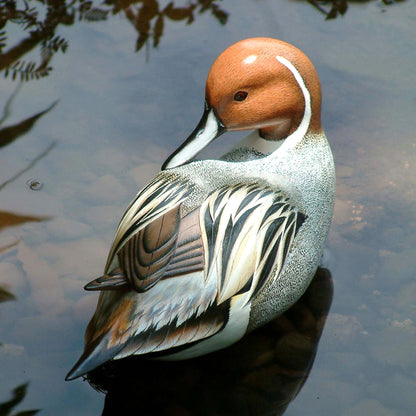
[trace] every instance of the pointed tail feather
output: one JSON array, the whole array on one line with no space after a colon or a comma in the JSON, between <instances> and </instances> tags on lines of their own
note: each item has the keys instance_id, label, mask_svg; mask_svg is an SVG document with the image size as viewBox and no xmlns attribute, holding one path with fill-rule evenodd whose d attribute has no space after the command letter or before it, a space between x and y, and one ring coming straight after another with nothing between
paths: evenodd
<instances>
[{"instance_id":1,"label":"pointed tail feather","mask_svg":"<svg viewBox=\"0 0 416 416\"><path fill-rule=\"evenodd\" d=\"M84 375L93 370L104 363L113 359L117 354L123 346L118 345L112 348L107 349L108 342L106 342L106 338L110 338L108 332L105 336L96 342L94 344L93 348L86 349L72 369L68 373L65 379L67 381L73 380Z\"/></svg>"},{"instance_id":2,"label":"pointed tail feather","mask_svg":"<svg viewBox=\"0 0 416 416\"><path fill-rule=\"evenodd\" d=\"M129 282L124 274L120 272L112 274L106 274L90 282L86 285L84 287L85 290L90 291L115 290L120 288L129 284Z\"/></svg>"}]
</instances>

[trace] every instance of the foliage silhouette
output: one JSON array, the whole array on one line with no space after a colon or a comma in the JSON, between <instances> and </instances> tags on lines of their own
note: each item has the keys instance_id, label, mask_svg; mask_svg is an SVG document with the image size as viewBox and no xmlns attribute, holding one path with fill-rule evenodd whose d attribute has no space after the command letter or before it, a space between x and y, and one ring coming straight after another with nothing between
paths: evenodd
<instances>
[{"instance_id":1,"label":"foliage silhouette","mask_svg":"<svg viewBox=\"0 0 416 416\"><path fill-rule=\"evenodd\" d=\"M12 410L23 401L27 393L28 383L20 385L13 389L12 393L13 397L8 401L0 403L0 416L32 416L37 414L40 409L22 411L17 413L11 414Z\"/></svg>"},{"instance_id":2,"label":"foliage silhouette","mask_svg":"<svg viewBox=\"0 0 416 416\"><path fill-rule=\"evenodd\" d=\"M17 413L11 414L12 410L23 401L27 393L28 383L25 383L20 385L13 389L12 394L13 397L10 400L0 403L0 416L31 416L37 414L40 410L32 410L22 411ZM15 296L3 287L0 286L0 303L6 301L15 300ZM0 348L2 345L0 342Z\"/></svg>"},{"instance_id":3,"label":"foliage silhouette","mask_svg":"<svg viewBox=\"0 0 416 416\"><path fill-rule=\"evenodd\" d=\"M50 219L49 217L45 217L26 215L21 215L10 212L0 211L0 232L5 228L14 226L21 225L28 222L41 222L46 221Z\"/></svg>"},{"instance_id":4,"label":"foliage silhouette","mask_svg":"<svg viewBox=\"0 0 416 416\"><path fill-rule=\"evenodd\" d=\"M331 20L336 18L340 16L344 16L348 9L348 3L366 3L373 0L306 0L321 13L325 15L325 20ZM394 1L401 2L406 0L377 0L377 3L382 6L390 6L396 2ZM383 12L386 9L382 9Z\"/></svg>"},{"instance_id":5,"label":"foliage silhouette","mask_svg":"<svg viewBox=\"0 0 416 416\"><path fill-rule=\"evenodd\" d=\"M10 292L3 286L0 285L0 303L16 299L14 295ZM1 343L0 345L1 347Z\"/></svg>"},{"instance_id":6,"label":"foliage silhouette","mask_svg":"<svg viewBox=\"0 0 416 416\"><path fill-rule=\"evenodd\" d=\"M71 26L78 22L95 22L109 20L110 16L122 13L138 32L135 49L140 52L146 44L146 54L148 58L151 41L154 48L158 47L165 32L166 19L177 22L184 22L188 25L194 22L197 16L209 11L214 18L222 25L227 23L229 13L222 9L219 4L222 0L188 0L183 6L177 5L178 1L172 1L162 8L158 0L105 0L101 4L96 0L37 0L30 3L24 0L0 0L0 71L4 71L4 76L14 80L28 81L48 76L52 69L50 63L54 55L59 52L65 53L69 46L69 41L55 33L60 25ZM373 0L305 0L329 20L345 15L351 2L364 3ZM10 23L19 26L27 36L14 46L4 51L8 44L8 34L5 26ZM24 59L23 56L40 46L40 58L39 62ZM378 5L386 6L393 4L395 0L377 0Z\"/></svg>"},{"instance_id":7,"label":"foliage silhouette","mask_svg":"<svg viewBox=\"0 0 416 416\"><path fill-rule=\"evenodd\" d=\"M0 128L0 148L10 144L23 135L30 131L39 119L54 108L58 101L55 101L46 109L16 124L2 128ZM40 160L48 154L55 146L57 142L55 142L50 145L41 153L29 163L27 167L23 169L13 176L4 182L0 184L0 190L29 170ZM3 115L0 120L0 126L6 121L10 114L13 101L20 90L21 84L19 84L4 106Z\"/></svg>"},{"instance_id":8,"label":"foliage silhouette","mask_svg":"<svg viewBox=\"0 0 416 416\"><path fill-rule=\"evenodd\" d=\"M122 12L138 32L138 38L136 42L136 51L140 51L145 44L152 38L155 49L159 44L164 31L166 18L175 21L184 21L188 24L193 22L197 13L201 14L209 10L221 25L227 23L228 13L221 9L217 3L222 0L189 0L186 7L177 7L173 1L161 9L157 0L106 0L97 7L92 0L51 0L47 2L43 0L38 0L35 6L25 1L13 0L0 0L0 71L4 71L4 76L13 80L30 81L48 76L52 68L50 61L57 52L65 53L69 45L68 41L55 33L60 25L73 26L77 21L94 22L108 20L109 16ZM8 44L8 34L5 28L8 23L18 25L27 36L14 46L4 51ZM23 56L40 46L40 61L26 60Z\"/></svg>"},{"instance_id":9,"label":"foliage silhouette","mask_svg":"<svg viewBox=\"0 0 416 416\"><path fill-rule=\"evenodd\" d=\"M37 121L44 115L53 109L57 103L57 100L46 109L28 118L13 125L0 128L0 148L10 144L23 135L30 131ZM4 119L0 121L0 127L2 123Z\"/></svg>"},{"instance_id":10,"label":"foliage silhouette","mask_svg":"<svg viewBox=\"0 0 416 416\"><path fill-rule=\"evenodd\" d=\"M37 161L38 162L49 154L52 149L56 146L57 142L54 142L50 145L46 148L46 149L33 159L32 160L25 168L21 170L13 176L2 183L0 185L0 190L1 190L6 186L18 178L36 165Z\"/></svg>"},{"instance_id":11,"label":"foliage silhouette","mask_svg":"<svg viewBox=\"0 0 416 416\"><path fill-rule=\"evenodd\" d=\"M30 131L38 119L53 109L57 102L55 102L45 110L44 110L16 124L2 128L0 128L0 148L10 144L23 135ZM4 228L22 224L28 222L38 222L47 220L50 218L36 216L20 215L8 212L0 211L0 231ZM56 141L50 145L39 155L35 158L24 168L7 180L0 184L0 190L29 170L40 160L48 154L53 149L56 144ZM5 104L3 115L0 120L0 126L6 121L10 114L11 110L11 106L13 101L20 89L20 85L19 85ZM19 240L16 241L16 242L0 247L0 254L18 244Z\"/></svg>"},{"instance_id":12,"label":"foliage silhouette","mask_svg":"<svg viewBox=\"0 0 416 416\"><path fill-rule=\"evenodd\" d=\"M138 10L131 7L125 8L126 17L134 26L138 32L139 36L136 42L136 51L140 51L151 36L153 40L153 47L157 47L163 34L165 25L165 19L167 18L173 21L186 21L186 24L191 24L195 19L195 13L201 14L209 10L218 21L222 25L226 24L228 17L228 13L222 10L214 0L199 0L196 2L189 2L188 7L175 7L173 1L161 10L156 0L147 0L145 1L134 2L143 4ZM108 0L108 3L117 3L117 0Z\"/></svg>"},{"instance_id":13,"label":"foliage silhouette","mask_svg":"<svg viewBox=\"0 0 416 416\"><path fill-rule=\"evenodd\" d=\"M54 54L59 51L65 52L68 46L67 41L54 34L55 30L59 24L72 24L74 17L68 11L64 0L53 0L45 4L42 0L38 0L37 6L45 8L45 16L43 21L38 20L39 14L37 7L30 7L28 2L23 2L16 0L0 0L0 70L4 70L4 75L14 80L18 78L22 81L26 81L47 76L51 69L49 62ZM28 36L4 53L3 50L7 45L7 31L4 29L8 23L12 23L21 27L23 31L28 33ZM41 46L41 59L38 65L35 61L26 61L21 58L39 45Z\"/></svg>"}]
</instances>

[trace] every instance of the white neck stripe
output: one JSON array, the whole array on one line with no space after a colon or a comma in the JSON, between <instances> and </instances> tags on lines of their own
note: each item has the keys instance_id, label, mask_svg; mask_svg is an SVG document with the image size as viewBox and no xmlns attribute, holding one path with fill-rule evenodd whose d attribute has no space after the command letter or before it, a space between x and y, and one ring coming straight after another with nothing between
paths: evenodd
<instances>
[{"instance_id":1,"label":"white neck stripe","mask_svg":"<svg viewBox=\"0 0 416 416\"><path fill-rule=\"evenodd\" d=\"M281 151L285 150L290 147L291 148L295 147L303 138L307 132L310 124L311 116L311 101L310 94L306 86L302 77L297 69L285 58L280 56L276 56L276 59L290 70L295 78L304 96L305 104L304 114L301 122L297 129L293 133L287 137L282 145L274 152L269 156L272 156L277 153L281 154Z\"/></svg>"}]
</instances>

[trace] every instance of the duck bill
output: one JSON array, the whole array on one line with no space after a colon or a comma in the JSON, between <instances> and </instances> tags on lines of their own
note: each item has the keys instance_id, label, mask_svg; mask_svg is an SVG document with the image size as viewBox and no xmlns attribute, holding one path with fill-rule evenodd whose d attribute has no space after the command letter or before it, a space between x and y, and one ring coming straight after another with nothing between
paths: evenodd
<instances>
[{"instance_id":1,"label":"duck bill","mask_svg":"<svg viewBox=\"0 0 416 416\"><path fill-rule=\"evenodd\" d=\"M190 161L203 149L211 142L225 132L226 128L221 122L215 114L214 109L207 104L206 103L203 115L200 121L195 129L184 143L166 160L162 166L162 170L176 167L184 164Z\"/></svg>"}]
</instances>

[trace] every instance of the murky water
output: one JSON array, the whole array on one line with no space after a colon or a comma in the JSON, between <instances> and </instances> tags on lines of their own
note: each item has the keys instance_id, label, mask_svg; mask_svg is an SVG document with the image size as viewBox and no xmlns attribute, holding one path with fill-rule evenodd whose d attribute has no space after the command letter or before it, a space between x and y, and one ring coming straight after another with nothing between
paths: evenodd
<instances>
[{"instance_id":1,"label":"murky water","mask_svg":"<svg viewBox=\"0 0 416 416\"><path fill-rule=\"evenodd\" d=\"M324 264L330 271L334 284L332 306L316 352L316 348L332 292L323 301L323 305L303 304L314 318L306 325L296 314L286 317L292 324L275 323L233 350L195 364L171 369L136 368L137 377L152 380L137 401L137 414L283 414L289 415L374 416L410 416L416 407L416 215L416 137L415 99L416 71L416 4L411 0L386 5L376 2L354 3L332 10L330 21L318 8L302 1L190 1L152 1L95 3L93 11L89 2L76 2L64 9L64 2L51 1L48 15L41 2L16 3L19 10L0 30L0 70L21 60L0 82L0 416L38 408L42 415L101 415L105 397L80 380L65 383L64 377L82 350L84 329L93 312L97 295L84 292L82 286L102 271L117 223L132 195L155 174L166 157L194 127L202 112L204 84L208 69L218 53L233 42L253 35L281 38L303 49L316 65L323 85L323 123L334 152L337 169L337 204ZM129 396L129 406L134 406L135 391L115 389L107 397L105 414L113 414ZM165 375L163 395L174 398L159 413L148 410L159 386L157 374ZM196 386L204 399L197 405L185 393ZM226 140L206 152L209 156L222 153L229 145ZM240 357L235 368L226 367L227 354ZM215 363L228 383L215 384ZM54 34L47 39L48 31L35 21L47 23ZM331 3L317 5L330 12ZM311 291L308 300L323 296ZM1 11L6 10L7 2L0 2ZM171 374L181 373L180 383ZM20 76L30 80L19 84Z\"/></svg>"}]
</instances>

